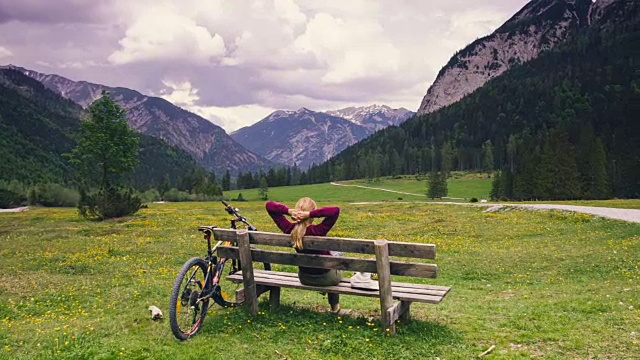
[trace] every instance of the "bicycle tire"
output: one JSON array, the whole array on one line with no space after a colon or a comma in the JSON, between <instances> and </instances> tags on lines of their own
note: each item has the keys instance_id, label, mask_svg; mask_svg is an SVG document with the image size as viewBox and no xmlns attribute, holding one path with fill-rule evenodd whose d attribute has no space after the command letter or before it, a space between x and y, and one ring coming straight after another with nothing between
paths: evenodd
<instances>
[{"instance_id":1,"label":"bicycle tire","mask_svg":"<svg viewBox=\"0 0 640 360\"><path fill-rule=\"evenodd\" d=\"M176 278L172 289L169 307L169 312L170 326L173 333L179 340L183 341L188 339L200 331L209 306L209 297L198 302L199 295L210 288L210 284L206 284L207 266L207 262L203 259L199 257L195 257L188 260L181 268Z\"/></svg>"}]
</instances>

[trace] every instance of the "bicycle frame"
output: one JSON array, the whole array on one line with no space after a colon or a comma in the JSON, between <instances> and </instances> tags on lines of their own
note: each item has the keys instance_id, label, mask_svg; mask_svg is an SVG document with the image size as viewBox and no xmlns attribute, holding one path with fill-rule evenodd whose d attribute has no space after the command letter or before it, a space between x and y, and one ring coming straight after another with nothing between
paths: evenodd
<instances>
[{"instance_id":1,"label":"bicycle frame","mask_svg":"<svg viewBox=\"0 0 640 360\"><path fill-rule=\"evenodd\" d=\"M205 300L211 297L219 306L233 307L237 306L237 303L227 301L222 297L218 284L226 263L229 259L223 258L219 259L215 257L215 252L218 247L223 244L231 244L231 241L218 241L212 248L211 229L204 230L204 238L207 242L207 255L205 260L207 261L207 274L205 277L205 284L203 294L197 301ZM253 231L258 230L244 218L238 215L236 209L232 212L229 205L227 211L237 216L229 221L232 229L237 229L236 223L241 222L247 225L248 229ZM239 260L232 259L232 267L230 275L243 269Z\"/></svg>"}]
</instances>

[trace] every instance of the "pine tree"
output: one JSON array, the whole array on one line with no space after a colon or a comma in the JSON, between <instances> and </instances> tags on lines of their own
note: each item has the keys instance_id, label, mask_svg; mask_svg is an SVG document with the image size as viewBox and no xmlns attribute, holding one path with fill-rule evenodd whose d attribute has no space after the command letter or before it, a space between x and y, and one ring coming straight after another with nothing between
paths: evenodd
<instances>
[{"instance_id":1,"label":"pine tree","mask_svg":"<svg viewBox=\"0 0 640 360\"><path fill-rule=\"evenodd\" d=\"M77 168L83 181L90 184L98 184L102 190L120 185L122 175L131 170L137 165L138 157L138 138L127 122L124 109L120 107L103 91L102 97L92 103L89 108L90 115L88 120L82 122L79 131L77 144L70 155L71 161Z\"/></svg>"},{"instance_id":2,"label":"pine tree","mask_svg":"<svg viewBox=\"0 0 640 360\"><path fill-rule=\"evenodd\" d=\"M490 198L493 200L498 200L504 196L504 191L502 185L502 171L495 172L492 181L492 188L490 194Z\"/></svg>"},{"instance_id":3,"label":"pine tree","mask_svg":"<svg viewBox=\"0 0 640 360\"><path fill-rule=\"evenodd\" d=\"M85 218L97 220L120 217L136 213L141 208L141 200L133 194L132 189L122 189L122 175L134 169L138 162L139 140L133 130L129 127L125 115L125 110L119 106L103 91L102 97L92 103L89 108L89 118L80 125L77 144L69 156L72 163L77 167L80 177L80 200L78 206L79 213ZM86 186L99 185L99 190L94 194L90 193Z\"/></svg>"},{"instance_id":4,"label":"pine tree","mask_svg":"<svg viewBox=\"0 0 640 360\"><path fill-rule=\"evenodd\" d=\"M446 141L443 145L441 152L442 152L441 159L441 170L447 174L454 169L455 152L450 142Z\"/></svg>"},{"instance_id":5,"label":"pine tree","mask_svg":"<svg viewBox=\"0 0 640 360\"><path fill-rule=\"evenodd\" d=\"M163 178L162 182L158 187L158 191L160 195L161 200L165 201L164 200L164 196L171 188L170 179L169 181L169 176L165 174Z\"/></svg>"},{"instance_id":6,"label":"pine tree","mask_svg":"<svg viewBox=\"0 0 640 360\"><path fill-rule=\"evenodd\" d=\"M494 163L493 146L491 142L491 140L488 140L483 144L482 149L482 165L483 171L488 172L490 172L494 170Z\"/></svg>"},{"instance_id":7,"label":"pine tree","mask_svg":"<svg viewBox=\"0 0 640 360\"><path fill-rule=\"evenodd\" d=\"M224 191L228 191L230 190L231 178L229 169L227 169L224 174L222 180L222 190Z\"/></svg>"},{"instance_id":8,"label":"pine tree","mask_svg":"<svg viewBox=\"0 0 640 360\"><path fill-rule=\"evenodd\" d=\"M447 180L448 175L443 171L438 172L436 171L432 171L429 176L428 183L427 196L432 199L446 197L448 193Z\"/></svg>"},{"instance_id":9,"label":"pine tree","mask_svg":"<svg viewBox=\"0 0 640 360\"><path fill-rule=\"evenodd\" d=\"M606 153L602 141L597 137L594 143L593 150L590 155L589 160L592 176L590 186L588 190L588 197L595 199L602 199L607 198L609 194L607 181L608 177L606 167L607 164L606 159Z\"/></svg>"},{"instance_id":10,"label":"pine tree","mask_svg":"<svg viewBox=\"0 0 640 360\"><path fill-rule=\"evenodd\" d=\"M260 181L259 188L259 194L261 199L266 201L267 199L268 201L268 184L267 180L265 176L262 176Z\"/></svg>"}]
</instances>

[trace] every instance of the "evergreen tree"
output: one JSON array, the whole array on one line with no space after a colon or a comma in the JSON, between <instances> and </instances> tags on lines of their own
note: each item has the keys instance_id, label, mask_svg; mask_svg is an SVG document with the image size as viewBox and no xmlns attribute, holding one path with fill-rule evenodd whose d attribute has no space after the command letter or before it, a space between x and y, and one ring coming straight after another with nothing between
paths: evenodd
<instances>
[{"instance_id":1,"label":"evergreen tree","mask_svg":"<svg viewBox=\"0 0 640 360\"><path fill-rule=\"evenodd\" d=\"M227 169L224 174L222 180L222 190L225 191L229 191L231 186L231 178L229 169Z\"/></svg>"},{"instance_id":2,"label":"evergreen tree","mask_svg":"<svg viewBox=\"0 0 640 360\"><path fill-rule=\"evenodd\" d=\"M158 187L158 193L160 194L160 198L164 201L164 196L171 188L170 180L169 179L168 175L164 174L166 175L163 178L162 182Z\"/></svg>"},{"instance_id":3,"label":"evergreen tree","mask_svg":"<svg viewBox=\"0 0 640 360\"><path fill-rule=\"evenodd\" d=\"M78 206L80 214L86 218L100 220L134 214L140 209L141 200L133 194L132 190L124 190L120 188L122 184L122 175L132 170L137 165L138 147L138 139L133 130L129 128L125 115L125 110L120 107L103 91L102 97L92 103L89 108L89 118L81 123L77 144L70 155L71 162L77 166L81 179L80 200ZM98 183L100 189L94 194L89 193L85 186Z\"/></svg>"},{"instance_id":4,"label":"evergreen tree","mask_svg":"<svg viewBox=\"0 0 640 360\"><path fill-rule=\"evenodd\" d=\"M494 163L493 146L491 142L491 140L488 140L483 144L482 149L482 157L483 161L482 166L483 171L488 172L490 172L494 170Z\"/></svg>"},{"instance_id":5,"label":"evergreen tree","mask_svg":"<svg viewBox=\"0 0 640 360\"><path fill-rule=\"evenodd\" d=\"M138 156L138 138L128 124L125 115L125 110L120 107L103 91L102 97L91 104L89 108L90 117L81 123L77 144L70 155L71 162L76 166L83 182L90 184L97 184L102 189L107 189L119 185L123 174L134 169L137 164Z\"/></svg>"},{"instance_id":6,"label":"evergreen tree","mask_svg":"<svg viewBox=\"0 0 640 360\"><path fill-rule=\"evenodd\" d=\"M501 171L495 172L492 181L492 186L490 194L490 198L493 200L500 200L501 197L503 197L504 191L502 183L502 180Z\"/></svg>"},{"instance_id":7,"label":"evergreen tree","mask_svg":"<svg viewBox=\"0 0 640 360\"><path fill-rule=\"evenodd\" d=\"M442 152L441 159L441 171L442 171L448 174L450 171L454 169L455 152L450 142L446 141L443 145L441 152Z\"/></svg>"},{"instance_id":8,"label":"evergreen tree","mask_svg":"<svg viewBox=\"0 0 640 360\"><path fill-rule=\"evenodd\" d=\"M604 199L608 197L609 193L607 181L608 176L606 166L607 165L606 158L606 153L601 140L597 138L594 143L593 150L589 157L589 161L592 175L588 190L588 197L594 199Z\"/></svg>"},{"instance_id":9,"label":"evergreen tree","mask_svg":"<svg viewBox=\"0 0 640 360\"><path fill-rule=\"evenodd\" d=\"M446 197L448 193L447 178L448 176L446 172L442 171L432 171L429 176L428 183L427 196L432 199Z\"/></svg>"},{"instance_id":10,"label":"evergreen tree","mask_svg":"<svg viewBox=\"0 0 640 360\"><path fill-rule=\"evenodd\" d=\"M266 201L267 199L268 201L268 185L267 178L264 176L262 176L260 180L259 189L259 194L261 199Z\"/></svg>"}]
</instances>

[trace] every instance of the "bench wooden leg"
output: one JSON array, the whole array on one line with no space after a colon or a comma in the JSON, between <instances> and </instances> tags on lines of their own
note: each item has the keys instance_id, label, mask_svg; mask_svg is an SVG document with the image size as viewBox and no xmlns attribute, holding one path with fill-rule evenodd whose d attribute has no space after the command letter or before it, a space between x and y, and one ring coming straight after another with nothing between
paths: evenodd
<instances>
[{"instance_id":1,"label":"bench wooden leg","mask_svg":"<svg viewBox=\"0 0 640 360\"><path fill-rule=\"evenodd\" d=\"M407 301L401 301L395 303L392 307L387 310L387 316L389 323L395 323L395 321L399 319L403 321L409 321L410 317L410 308L411 302Z\"/></svg>"},{"instance_id":2,"label":"bench wooden leg","mask_svg":"<svg viewBox=\"0 0 640 360\"><path fill-rule=\"evenodd\" d=\"M270 294L269 298L270 304L271 309L275 309L279 307L280 305L280 298L281 288L279 287L270 287Z\"/></svg>"},{"instance_id":3,"label":"bench wooden leg","mask_svg":"<svg viewBox=\"0 0 640 360\"><path fill-rule=\"evenodd\" d=\"M240 260L243 268L242 270L244 290L244 303L247 310L253 316L257 315L258 309L257 294L257 290L254 278L248 231L244 230L236 233Z\"/></svg>"},{"instance_id":4,"label":"bench wooden leg","mask_svg":"<svg viewBox=\"0 0 640 360\"><path fill-rule=\"evenodd\" d=\"M384 239L377 239L374 243L376 258L376 264L378 277L381 311L381 320L384 327L388 334L392 336L395 335L395 322L390 315L389 312L394 307L393 303L391 283L390 272L390 268L388 246L388 242Z\"/></svg>"},{"instance_id":5,"label":"bench wooden leg","mask_svg":"<svg viewBox=\"0 0 640 360\"><path fill-rule=\"evenodd\" d=\"M410 321L411 319L410 312L410 308L411 302L407 301L401 301L401 306L402 308L401 313L399 319L405 323Z\"/></svg>"},{"instance_id":6,"label":"bench wooden leg","mask_svg":"<svg viewBox=\"0 0 640 360\"><path fill-rule=\"evenodd\" d=\"M328 301L330 305L331 306L335 306L333 305L339 304L339 294L335 293L329 293L327 294L328 298Z\"/></svg>"}]
</instances>

